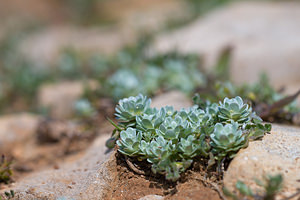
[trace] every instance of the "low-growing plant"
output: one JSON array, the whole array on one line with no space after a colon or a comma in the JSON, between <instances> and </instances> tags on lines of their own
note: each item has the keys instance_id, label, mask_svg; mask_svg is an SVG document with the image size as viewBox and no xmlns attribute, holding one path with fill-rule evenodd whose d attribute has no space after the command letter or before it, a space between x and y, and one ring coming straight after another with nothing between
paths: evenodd
<instances>
[{"instance_id":1,"label":"low-growing plant","mask_svg":"<svg viewBox=\"0 0 300 200\"><path fill-rule=\"evenodd\" d=\"M226 98L232 98L236 96L240 96L252 106L254 111L260 116L263 120L271 122L287 122L294 123L292 119L300 113L300 108L296 105L295 99L300 95L300 90L294 94L290 95L283 95L281 91L277 91L270 83L267 76L264 74L262 74L258 82L251 84L246 84L239 86L235 85L228 81L222 82L217 81L210 85L211 88L207 91L201 91L194 96L194 103L200 106L205 103L200 96L213 102L217 102L222 99ZM224 118L226 115L224 112ZM238 109L237 107L234 109Z\"/></svg>"},{"instance_id":2,"label":"low-growing plant","mask_svg":"<svg viewBox=\"0 0 300 200\"><path fill-rule=\"evenodd\" d=\"M139 52L127 50L119 53L115 57L110 63L107 63L108 66L111 66L107 71L101 74L107 74L104 78L100 78L99 80L103 86L101 93L102 95L112 97L116 102L118 99L136 95L142 92L148 95L152 95L161 90L169 90L176 89L188 94L193 93L195 88L199 86L204 86L206 83L206 79L202 72L198 69L199 65L199 61L197 57L192 55L183 55L173 52L160 55L156 55L149 57L146 53L147 47L140 47Z\"/></svg>"},{"instance_id":3,"label":"low-growing plant","mask_svg":"<svg viewBox=\"0 0 300 200\"><path fill-rule=\"evenodd\" d=\"M9 200L14 199L15 195L15 194L14 190L12 190L4 192L3 197L0 195L0 200Z\"/></svg>"},{"instance_id":4,"label":"low-growing plant","mask_svg":"<svg viewBox=\"0 0 300 200\"><path fill-rule=\"evenodd\" d=\"M278 193L281 189L283 184L283 177L280 173L276 175L269 175L265 176L263 181L256 179L255 180L256 184L261 187L262 187L262 190L259 190L255 192L248 186L243 182L239 180L236 184L236 188L238 192L238 194L229 191L227 188L223 188L223 191L226 196L235 200L239 200L241 199L245 200L249 199L260 200L275 200L275 198Z\"/></svg>"},{"instance_id":5,"label":"low-growing plant","mask_svg":"<svg viewBox=\"0 0 300 200\"><path fill-rule=\"evenodd\" d=\"M0 160L0 185L1 183L8 184L11 180L12 172L11 165L12 163L6 159L4 155L3 154Z\"/></svg>"},{"instance_id":6,"label":"low-growing plant","mask_svg":"<svg viewBox=\"0 0 300 200\"><path fill-rule=\"evenodd\" d=\"M223 102L216 104L207 103L204 107L195 106L177 111L169 106L158 109L149 107L152 100L140 94L135 97L131 97L120 100L116 108L116 116L119 124L112 122L115 127L112 138L107 143L110 149L115 141L121 154L128 156L139 161L147 161L151 166L152 172L164 175L167 180L174 181L180 179L180 174L190 167L192 163L201 158L207 160L207 167L212 167L210 163L216 163L215 168L219 170L224 160L233 158L240 149L246 147L250 140L260 138L272 128L269 124L263 124L262 121L240 97L236 97L232 99L225 98Z\"/></svg>"},{"instance_id":7,"label":"low-growing plant","mask_svg":"<svg viewBox=\"0 0 300 200\"><path fill-rule=\"evenodd\" d=\"M96 112L95 110L89 101L85 99L82 99L74 103L74 109L76 113L79 117L90 117L94 116Z\"/></svg>"}]
</instances>

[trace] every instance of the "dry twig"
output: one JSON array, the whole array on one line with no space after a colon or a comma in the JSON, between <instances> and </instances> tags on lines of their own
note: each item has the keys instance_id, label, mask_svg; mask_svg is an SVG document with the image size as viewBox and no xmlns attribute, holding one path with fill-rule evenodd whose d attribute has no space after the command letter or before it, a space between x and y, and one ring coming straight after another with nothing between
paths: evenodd
<instances>
[{"instance_id":1,"label":"dry twig","mask_svg":"<svg viewBox=\"0 0 300 200\"><path fill-rule=\"evenodd\" d=\"M205 187L206 186L208 185L218 193L221 199L226 200L226 197L224 195L222 191L217 184L211 181L210 180L203 177L198 177L193 179L198 180L199 180L204 183Z\"/></svg>"},{"instance_id":2,"label":"dry twig","mask_svg":"<svg viewBox=\"0 0 300 200\"><path fill-rule=\"evenodd\" d=\"M125 156L125 160L129 168L136 173L140 175L145 175L146 173L144 171L140 170L131 162L127 156Z\"/></svg>"}]
</instances>

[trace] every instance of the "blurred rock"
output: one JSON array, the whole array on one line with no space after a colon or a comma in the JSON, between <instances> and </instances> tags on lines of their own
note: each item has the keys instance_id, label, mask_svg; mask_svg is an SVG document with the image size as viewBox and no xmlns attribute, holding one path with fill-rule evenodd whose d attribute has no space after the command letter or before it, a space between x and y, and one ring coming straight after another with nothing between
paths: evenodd
<instances>
[{"instance_id":1,"label":"blurred rock","mask_svg":"<svg viewBox=\"0 0 300 200\"><path fill-rule=\"evenodd\" d=\"M64 10L59 1L51 0L46 1L32 0L27 0L26 2L22 0L14 0L10 1L5 1L1 2L0 13L0 23L12 24L16 23L19 24L21 20L23 23L31 21L40 22L57 22L62 19L63 16L65 16ZM54 13L55 10L55 15Z\"/></svg>"},{"instance_id":2,"label":"blurred rock","mask_svg":"<svg viewBox=\"0 0 300 200\"><path fill-rule=\"evenodd\" d=\"M31 35L22 42L19 46L19 50L21 55L33 62L36 66L40 67L44 67L50 65L54 65L59 61L64 50L69 49L79 53L95 53L110 54L117 51L122 47L131 43L134 41L135 35L130 31L126 32L115 28L82 28L70 26L53 26Z\"/></svg>"},{"instance_id":3,"label":"blurred rock","mask_svg":"<svg viewBox=\"0 0 300 200\"><path fill-rule=\"evenodd\" d=\"M44 144L40 145L37 140L37 129L41 121L42 117L33 114L27 113L22 113L18 114L5 115L0 117L0 154L5 154L5 155L14 159L14 164L16 164L16 168L36 168L39 161L44 162L48 160L52 161L57 159L66 153L66 150L73 148L71 142L65 141L69 146L65 147L61 147L65 144L57 145L46 145ZM75 131L77 132L72 135L74 138L76 133L80 132L82 135L88 132L78 129ZM71 136L67 134L68 138L67 139L71 138ZM33 161L34 165L28 162ZM63 139L62 137L59 139ZM78 148L80 148L78 144Z\"/></svg>"},{"instance_id":4,"label":"blurred rock","mask_svg":"<svg viewBox=\"0 0 300 200\"><path fill-rule=\"evenodd\" d=\"M27 113L20 113L22 114L17 114L5 115L0 117L0 153L9 152L10 154L14 152L14 150L13 150L16 145L23 144L35 137L35 131L39 121L40 117L36 115Z\"/></svg>"},{"instance_id":5,"label":"blurred rock","mask_svg":"<svg viewBox=\"0 0 300 200\"><path fill-rule=\"evenodd\" d=\"M108 21L102 26L87 27L70 25L52 25L45 28L30 35L17 47L23 56L33 62L38 66L43 66L56 63L60 58L62 51L69 49L73 50L82 54L98 53L103 54L111 54L116 52L126 45L133 44L139 37L141 33L154 32L164 27L166 23L188 17L188 9L187 5L184 1L176 0L116 0L112 1L99 1L94 11L96 16L100 12L99 20Z\"/></svg>"},{"instance_id":6,"label":"blurred rock","mask_svg":"<svg viewBox=\"0 0 300 200\"><path fill-rule=\"evenodd\" d=\"M270 76L271 82L274 86L279 87L300 82L300 57L297 55L300 50L300 25L300 6L299 2L273 2L250 1L246 2L236 2L209 14L201 18L189 25L173 32L164 34L156 39L155 48L161 51L168 51L176 49L182 53L190 52L199 54L204 56L204 62L206 67L211 69L211 66L214 66L221 51L228 46L233 47L231 75L233 80L238 83L249 82L254 82L259 78L259 74L264 71Z\"/></svg>"},{"instance_id":7,"label":"blurred rock","mask_svg":"<svg viewBox=\"0 0 300 200\"><path fill-rule=\"evenodd\" d=\"M135 31L139 31L144 32L157 30L165 26L165 24L171 21L173 22L177 20L186 18L189 14L189 10L188 5L185 1L177 0L119 0L113 1L103 1L103 3L99 4L99 8L101 12L101 16L108 21L116 21L124 28L134 29Z\"/></svg>"},{"instance_id":8,"label":"blurred rock","mask_svg":"<svg viewBox=\"0 0 300 200\"><path fill-rule=\"evenodd\" d=\"M40 107L44 108L49 109L49 115L55 118L61 119L69 117L73 114L73 107L76 101L80 98L83 93L85 88L85 84L83 82L79 81L64 81L66 82L62 82L44 85L39 88L38 93L38 103ZM91 81L87 84L92 88L96 87L97 82Z\"/></svg>"},{"instance_id":9,"label":"blurred rock","mask_svg":"<svg viewBox=\"0 0 300 200\"><path fill-rule=\"evenodd\" d=\"M176 0L125 0L103 1L95 1L91 0L85 1L70 1L48 0L41 1L37 0L27 0L25 4L23 0L14 0L2 2L0 9L0 22L12 23L19 22L37 22L41 24L53 24L76 23L90 23L90 21L103 22L107 25L109 23L125 23L136 24L133 26L138 26L142 25L147 28L159 24L167 19L172 19L183 16L183 9L187 7L184 1Z\"/></svg>"},{"instance_id":10,"label":"blurred rock","mask_svg":"<svg viewBox=\"0 0 300 200\"><path fill-rule=\"evenodd\" d=\"M263 140L251 142L247 148L240 151L230 164L228 169L225 174L224 179L225 186L232 190L238 179L239 180L243 181L248 185L253 188L256 186L254 178L262 179L263 176L268 174L273 175L280 173L284 176L284 186L281 195L286 197L295 193L297 188L300 189L300 128L285 126L273 125L271 133L264 136Z\"/></svg>"},{"instance_id":11,"label":"blurred rock","mask_svg":"<svg viewBox=\"0 0 300 200\"><path fill-rule=\"evenodd\" d=\"M187 108L191 106L192 106L192 104L191 100L187 98L187 96L183 93L179 91L171 91L157 96L152 99L151 107L161 108L162 107L169 106L173 106L175 110L179 110L182 108Z\"/></svg>"},{"instance_id":12,"label":"blurred rock","mask_svg":"<svg viewBox=\"0 0 300 200\"><path fill-rule=\"evenodd\" d=\"M91 136L92 135L91 131L89 132L83 128L82 124L79 123L75 121L67 120L46 119L42 119L38 125L36 133L37 135L37 142L42 144L51 143L56 143L61 141L65 139L70 140L75 140L75 139L79 140L82 138L87 138Z\"/></svg>"}]
</instances>

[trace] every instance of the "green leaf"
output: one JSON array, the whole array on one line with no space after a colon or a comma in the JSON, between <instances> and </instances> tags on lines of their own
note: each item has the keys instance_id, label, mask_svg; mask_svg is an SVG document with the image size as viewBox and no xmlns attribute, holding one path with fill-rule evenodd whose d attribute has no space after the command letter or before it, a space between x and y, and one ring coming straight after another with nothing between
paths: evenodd
<instances>
[{"instance_id":1,"label":"green leaf","mask_svg":"<svg viewBox=\"0 0 300 200\"><path fill-rule=\"evenodd\" d=\"M270 132L272 128L272 125L270 124L265 124L264 129L265 131Z\"/></svg>"},{"instance_id":2,"label":"green leaf","mask_svg":"<svg viewBox=\"0 0 300 200\"><path fill-rule=\"evenodd\" d=\"M150 120L146 119L143 119L142 122L144 127L149 129L154 128Z\"/></svg>"},{"instance_id":3,"label":"green leaf","mask_svg":"<svg viewBox=\"0 0 300 200\"><path fill-rule=\"evenodd\" d=\"M238 189L241 194L248 196L253 196L253 192L252 192L251 188L249 188L246 184L241 181L238 181L236 184L236 188Z\"/></svg>"},{"instance_id":4,"label":"green leaf","mask_svg":"<svg viewBox=\"0 0 300 200\"><path fill-rule=\"evenodd\" d=\"M111 149L115 147L116 141L117 139L113 137L112 137L108 139L105 144L107 148Z\"/></svg>"}]
</instances>

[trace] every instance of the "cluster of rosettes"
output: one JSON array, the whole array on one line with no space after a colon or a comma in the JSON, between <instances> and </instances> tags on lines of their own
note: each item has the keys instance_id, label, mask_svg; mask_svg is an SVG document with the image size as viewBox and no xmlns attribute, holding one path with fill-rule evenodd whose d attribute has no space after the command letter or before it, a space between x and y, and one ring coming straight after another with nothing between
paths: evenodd
<instances>
[{"instance_id":1,"label":"cluster of rosettes","mask_svg":"<svg viewBox=\"0 0 300 200\"><path fill-rule=\"evenodd\" d=\"M263 125L261 120L243 100L239 97L231 99L226 98L218 104L212 104L208 103L201 109L197 106L177 111L169 106L158 109L150 107L151 100L141 95L120 100L117 106L115 115L119 121L118 128L120 134L117 140L118 151L125 155L136 158L139 160L146 160L151 163L153 172L165 175L167 180L175 181L180 177L180 173L186 170L193 162L198 157L207 158L212 154L214 159L220 163L224 158L232 158L237 152L240 149L247 146L249 139L255 139L261 137L271 129L270 124Z\"/></svg>"},{"instance_id":2,"label":"cluster of rosettes","mask_svg":"<svg viewBox=\"0 0 300 200\"><path fill-rule=\"evenodd\" d=\"M112 63L107 64L111 65L109 69L102 71L109 76L105 77L103 87L102 89L105 90L105 95L111 96L115 100L125 97L137 94L141 92L145 94L154 94L161 89L169 90L176 89L188 94L192 93L196 87L204 86L208 83L203 73L199 69L199 59L191 55L178 55L177 53L173 52L163 55L154 55L150 57L145 55L146 49L142 49L138 51L136 56L134 52L122 52L116 57Z\"/></svg>"}]
</instances>

